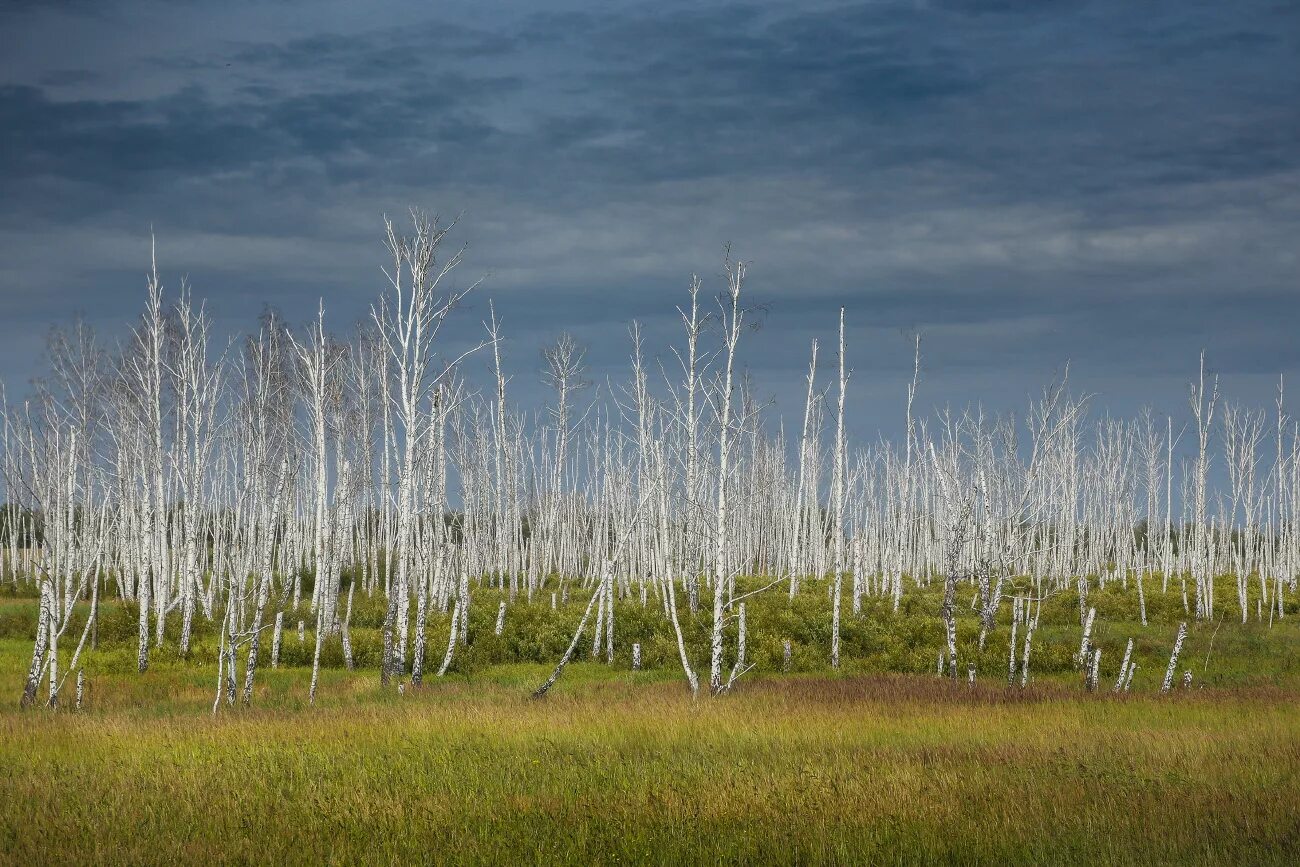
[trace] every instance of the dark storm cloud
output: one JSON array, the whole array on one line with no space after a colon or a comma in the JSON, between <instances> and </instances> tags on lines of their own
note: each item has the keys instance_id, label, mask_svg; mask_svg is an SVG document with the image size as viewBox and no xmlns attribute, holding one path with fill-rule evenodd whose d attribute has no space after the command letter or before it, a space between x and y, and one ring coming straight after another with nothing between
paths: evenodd
<instances>
[{"instance_id":1,"label":"dark storm cloud","mask_svg":"<svg viewBox=\"0 0 1300 867\"><path fill-rule=\"evenodd\" d=\"M358 88L291 94L268 88L248 89L225 99L216 99L202 86L191 85L162 97L146 100L53 100L37 87L19 86L0 87L0 120L10 135L8 180L47 176L96 185L110 192L128 192L143 183L164 182L174 177L216 177L232 171L255 172L284 161L308 158L325 163L356 152L377 159L428 140L470 148L492 135L492 129L461 108L488 93L511 85L509 81L450 81L440 90L406 87Z\"/></svg>"},{"instance_id":2,"label":"dark storm cloud","mask_svg":"<svg viewBox=\"0 0 1300 867\"><path fill-rule=\"evenodd\" d=\"M514 50L521 42L517 35L491 32L441 21L421 26L392 28L366 34L321 33L276 44L259 43L240 48L231 55L231 61L283 72L299 72L305 69L327 70L361 80L387 80L418 74L436 59L481 59L502 56Z\"/></svg>"},{"instance_id":3,"label":"dark storm cloud","mask_svg":"<svg viewBox=\"0 0 1300 867\"><path fill-rule=\"evenodd\" d=\"M1206 346L1223 370L1252 375L1300 368L1288 331L1296 304L1300 213L1300 10L1287 4L949 2L851 4L549 4L540 12L510 5L300 4L10 7L17 48L1 65L0 288L5 308L26 319L67 309L132 309L149 225L158 226L163 263L188 274L235 322L269 301L289 309L320 293L341 318L360 313L378 284L377 218L412 203L468 212L463 231L528 365L539 342L569 324L595 342L590 358L617 370L627 352L621 324L636 316L662 346L688 273L715 274L723 241L752 262L751 287L772 309L756 366L797 377L808 338L831 329L838 306L849 307L857 366L905 376L909 332L931 333L935 392L979 372L993 390L1020 395L1070 358L1097 371L1099 388L1168 380ZM23 359L0 352L7 379L27 373ZM33 287L44 291L42 304L23 302Z\"/></svg>"}]
</instances>

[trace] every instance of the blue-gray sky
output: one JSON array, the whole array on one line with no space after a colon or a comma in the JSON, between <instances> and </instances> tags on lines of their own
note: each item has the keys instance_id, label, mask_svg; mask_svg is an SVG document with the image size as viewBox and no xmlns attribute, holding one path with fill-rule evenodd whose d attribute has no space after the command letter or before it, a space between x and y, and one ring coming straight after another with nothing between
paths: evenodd
<instances>
[{"instance_id":1,"label":"blue-gray sky","mask_svg":"<svg viewBox=\"0 0 1300 867\"><path fill-rule=\"evenodd\" d=\"M476 330L492 297L504 319L516 392L535 390L538 346L566 327L590 346L595 378L621 375L631 318L645 323L650 351L662 352L692 271L716 285L724 242L750 264L750 298L767 305L763 330L748 340L747 360L761 388L791 412L811 337L832 338L838 306L848 307L853 413L860 431L896 428L910 363L909 333L923 332L926 352L921 401L1017 406L1070 360L1073 380L1121 413L1147 402L1178 411L1202 347L1232 396L1263 404L1281 372L1300 382L1300 5L1289 2L1096 2L648 3L316 2L132 3L107 1L0 5L0 375L14 388L36 372L46 327L80 311L110 337L140 308L152 225L166 283L187 276L227 330L249 326L266 303L305 320L323 295L329 320L342 331L383 287L380 217L415 205L464 219L458 237L470 245L463 279L489 275L462 328Z\"/></svg>"}]
</instances>

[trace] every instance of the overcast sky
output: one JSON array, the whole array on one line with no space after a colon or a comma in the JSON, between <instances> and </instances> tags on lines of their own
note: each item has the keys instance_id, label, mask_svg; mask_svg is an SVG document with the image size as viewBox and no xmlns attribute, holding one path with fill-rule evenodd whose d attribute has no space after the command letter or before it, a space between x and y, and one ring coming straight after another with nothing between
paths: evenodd
<instances>
[{"instance_id":1,"label":"overcast sky","mask_svg":"<svg viewBox=\"0 0 1300 867\"><path fill-rule=\"evenodd\" d=\"M202 2L102 2L0 4L0 376L16 390L39 369L44 332L80 312L112 339L141 306L151 225L168 288L187 276L227 332L248 327L266 304L301 322L324 296L327 321L344 332L382 288L381 217L414 205L463 220L456 237L470 246L461 281L487 276L479 298L461 314L459 339L477 333L490 297L504 320L515 393L535 400L539 345L567 328L590 347L594 378L623 376L631 319L645 324L648 351L664 355L692 271L717 288L724 243L750 265L749 297L767 308L743 355L760 389L793 415L811 337L832 341L838 307L848 307L851 414L860 437L899 428L913 332L924 334L922 405L980 400L992 408L1015 408L1071 361L1071 380L1119 413L1146 403L1181 412L1202 347L1230 397L1265 403L1282 372L1295 381L1291 409L1300 409L1300 11L1294 2L980 2L766 3Z\"/></svg>"}]
</instances>

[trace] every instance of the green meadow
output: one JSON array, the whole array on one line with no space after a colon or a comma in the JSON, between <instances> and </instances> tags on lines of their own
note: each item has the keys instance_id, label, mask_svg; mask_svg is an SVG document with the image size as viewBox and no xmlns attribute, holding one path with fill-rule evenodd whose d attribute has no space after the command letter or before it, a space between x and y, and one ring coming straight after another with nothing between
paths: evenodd
<instances>
[{"instance_id":1,"label":"green meadow","mask_svg":"<svg viewBox=\"0 0 1300 867\"><path fill-rule=\"evenodd\" d=\"M205 622L187 660L164 644L143 676L134 672L133 610L118 602L103 604L97 647L82 654L88 689L78 712L70 677L59 708L18 709L36 604L21 588L0 590L0 729L0 861L6 863L798 863L1295 864L1300 851L1300 616L1242 626L1238 612L1191 626L1173 692L1158 694L1181 609L1181 596L1148 587L1149 626L1137 624L1131 590L1094 591L1096 645L1103 647L1101 690L1088 694L1071 658L1080 639L1076 598L1053 597L1035 634L1029 688L1007 687L1008 623L1001 623L979 652L977 624L967 608L959 632L962 659L978 664L975 687L935 675L940 636L935 597L918 590L895 615L885 601L868 599L861 617L846 616L842 670L828 669L825 586L813 582L793 603L778 589L751 601L749 654L758 667L727 696L691 699L657 604L629 597L616 607L616 660L593 660L587 639L547 699L529 698L561 653L581 612L579 598L552 612L548 599L511 604L502 636L492 635L498 597L484 587L474 597L469 641L446 677L381 689L376 665L381 604L358 598L353 620L358 669L344 669L338 647L327 644L317 703L307 705L313 635L299 645L295 616L288 616L280 668L263 661L252 708L214 706L216 639ZM1124 645L1132 637L1139 669L1128 694L1110 691ZM435 671L445 648L447 616L432 617L428 653ZM685 621L697 665L705 662L706 615ZM65 664L80 633L75 617L59 648ZM645 669L630 671L631 643L642 643ZM781 673L786 639L794 646L790 673ZM1193 671L1193 688L1181 687L1181 671Z\"/></svg>"}]
</instances>

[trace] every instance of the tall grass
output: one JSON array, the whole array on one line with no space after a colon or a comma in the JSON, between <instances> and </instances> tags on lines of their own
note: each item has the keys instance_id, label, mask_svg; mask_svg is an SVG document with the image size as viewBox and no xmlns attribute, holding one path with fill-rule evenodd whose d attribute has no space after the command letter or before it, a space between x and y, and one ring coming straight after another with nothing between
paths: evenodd
<instances>
[{"instance_id":1,"label":"tall grass","mask_svg":"<svg viewBox=\"0 0 1300 867\"><path fill-rule=\"evenodd\" d=\"M545 669L536 665L505 666L398 694L379 691L372 673L332 672L320 705L305 713L303 671L268 671L255 709L209 717L210 686L183 667L103 680L87 713L0 713L0 859L7 862L262 863L934 863L1294 863L1300 852L1300 723L1294 691L1270 688L1181 692L1167 697L1100 698L1048 683L1024 692L913 676L793 677L755 680L723 700L692 702L680 687L651 673L613 673L598 664L580 662L553 695L540 703L524 697ZM10 680L21 662L6 641L1 675Z\"/></svg>"},{"instance_id":2,"label":"tall grass","mask_svg":"<svg viewBox=\"0 0 1300 867\"><path fill-rule=\"evenodd\" d=\"M974 690L932 674L940 635L933 598L918 590L895 615L884 601L868 600L866 616L845 621L845 670L828 671L824 587L814 585L791 604L781 592L755 598L750 609L750 655L760 670L724 699L690 701L659 611L632 598L618 603L615 664L589 662L588 643L545 702L527 699L570 638L580 600L551 612L548 603L511 605L503 636L492 635L496 595L480 589L471 617L471 646L460 650L454 672L419 689L381 690L374 667L349 673L330 649L315 707L307 706L311 635L299 645L294 614L287 618L283 665L261 669L252 710L225 708L213 717L215 636L201 620L194 652L183 660L165 642L146 676L134 674L134 610L115 601L103 604L99 648L83 656L89 684L84 711L72 712L69 686L61 710L18 711L16 698L31 651L34 602L9 590L0 596L0 684L10 684L12 700L0 703L0 863L711 863L1300 863L1300 619L1193 624L1180 667L1194 671L1196 688L1156 695L1181 609L1181 597L1148 589L1149 627L1135 622L1132 592L1094 590L1104 689L1087 695L1070 658L1080 639L1076 600L1063 594L1045 606L1031 664L1036 677L1027 690L1006 688L1006 624L993 632L982 654L970 612L960 621L961 658L978 662L979 680ZM374 666L381 609L358 596L353 632L361 664ZM1140 668L1131 693L1114 697L1107 687L1130 636ZM684 622L693 652L703 655L708 623L705 615ZM778 676L783 639L793 640L795 674ZM648 669L629 672L631 642L643 642ZM447 624L435 617L429 644L439 656Z\"/></svg>"}]
</instances>

